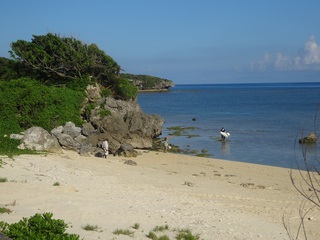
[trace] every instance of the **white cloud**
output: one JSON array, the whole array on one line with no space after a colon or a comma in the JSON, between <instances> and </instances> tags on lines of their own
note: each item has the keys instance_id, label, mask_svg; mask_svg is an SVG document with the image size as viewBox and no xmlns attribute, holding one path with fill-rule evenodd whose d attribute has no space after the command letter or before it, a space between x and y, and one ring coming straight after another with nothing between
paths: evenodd
<instances>
[{"instance_id":1,"label":"white cloud","mask_svg":"<svg viewBox=\"0 0 320 240\"><path fill-rule=\"evenodd\" d=\"M305 44L305 48L306 54L304 57L304 63L308 65L319 64L320 64L320 46L318 45L314 36L312 36L309 41Z\"/></svg>"},{"instance_id":2,"label":"white cloud","mask_svg":"<svg viewBox=\"0 0 320 240\"><path fill-rule=\"evenodd\" d=\"M269 54L271 53L266 53L262 59L258 60L252 61L250 65L251 69L256 70L272 70L270 69L279 70L320 70L320 45L316 41L316 39L313 35L305 44L304 50L299 54L295 56L291 56L281 53L277 53L274 55Z\"/></svg>"}]
</instances>

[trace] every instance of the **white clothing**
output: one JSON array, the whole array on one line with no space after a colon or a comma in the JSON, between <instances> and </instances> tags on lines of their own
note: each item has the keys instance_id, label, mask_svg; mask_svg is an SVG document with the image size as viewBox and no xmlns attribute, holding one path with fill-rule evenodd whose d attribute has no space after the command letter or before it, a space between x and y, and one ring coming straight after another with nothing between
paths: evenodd
<instances>
[{"instance_id":1,"label":"white clothing","mask_svg":"<svg viewBox=\"0 0 320 240\"><path fill-rule=\"evenodd\" d=\"M108 154L108 142L106 139L104 142L103 140L102 147L103 151L104 149L105 155L106 157Z\"/></svg>"}]
</instances>

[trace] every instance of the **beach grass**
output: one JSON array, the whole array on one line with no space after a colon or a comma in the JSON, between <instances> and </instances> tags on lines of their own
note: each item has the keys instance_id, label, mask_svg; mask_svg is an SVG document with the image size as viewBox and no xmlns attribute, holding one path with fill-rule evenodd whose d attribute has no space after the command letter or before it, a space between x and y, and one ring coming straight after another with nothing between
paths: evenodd
<instances>
[{"instance_id":1,"label":"beach grass","mask_svg":"<svg viewBox=\"0 0 320 240\"><path fill-rule=\"evenodd\" d=\"M87 231L96 231L100 228L96 225L92 225L88 224L83 227L83 229Z\"/></svg>"},{"instance_id":2,"label":"beach grass","mask_svg":"<svg viewBox=\"0 0 320 240\"><path fill-rule=\"evenodd\" d=\"M117 230L113 231L113 234L118 235L126 235L132 237L134 236L134 232L127 229L115 229Z\"/></svg>"},{"instance_id":3,"label":"beach grass","mask_svg":"<svg viewBox=\"0 0 320 240\"><path fill-rule=\"evenodd\" d=\"M8 213L8 214L12 212L11 210L5 207L0 207L0 214L7 213Z\"/></svg>"}]
</instances>

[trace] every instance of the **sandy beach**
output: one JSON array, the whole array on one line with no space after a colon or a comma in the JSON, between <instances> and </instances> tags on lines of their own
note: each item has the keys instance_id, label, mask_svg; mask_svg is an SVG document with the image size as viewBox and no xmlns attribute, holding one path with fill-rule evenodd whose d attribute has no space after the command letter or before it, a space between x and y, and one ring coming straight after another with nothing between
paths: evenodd
<instances>
[{"instance_id":1,"label":"sandy beach","mask_svg":"<svg viewBox=\"0 0 320 240\"><path fill-rule=\"evenodd\" d=\"M293 233L297 231L299 220L299 208L303 197L293 188L289 175L290 169L281 168L169 153L143 151L135 159L109 155L108 159L81 156L71 151L64 151L63 154L31 155L16 156L12 159L1 157L3 163L0 173L0 178L7 178L7 182L0 183L0 206L8 208L13 212L9 214L0 214L0 220L10 223L17 222L23 218L32 216L36 213L52 212L55 219L62 219L69 225L68 232L79 234L81 238L88 240L103 239L148 239L146 235L157 226L168 225L169 230L158 235L167 235L173 240L177 229L190 229L193 234L199 234L201 239L221 239L225 240L266 239L283 240L289 238L283 224L283 216L287 219ZM320 239L320 209L314 209L309 214L306 223L309 240ZM117 229L128 229L134 232L133 237L112 234ZM99 227L96 231L88 231L83 229L87 224ZM134 161L136 165L128 165L128 160ZM138 229L131 228L135 224L140 224ZM58 182L60 186L53 186Z\"/></svg>"}]
</instances>

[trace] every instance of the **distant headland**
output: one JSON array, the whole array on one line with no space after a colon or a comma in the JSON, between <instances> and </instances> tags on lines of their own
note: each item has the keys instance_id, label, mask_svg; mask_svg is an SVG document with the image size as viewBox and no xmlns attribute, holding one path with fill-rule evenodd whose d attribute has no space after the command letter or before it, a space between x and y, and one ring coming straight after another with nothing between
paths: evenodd
<instances>
[{"instance_id":1,"label":"distant headland","mask_svg":"<svg viewBox=\"0 0 320 240\"><path fill-rule=\"evenodd\" d=\"M168 91L170 87L174 87L176 85L170 80L161 78L147 75L124 74L123 74L120 76L126 78L130 81L137 87L139 91Z\"/></svg>"}]
</instances>

